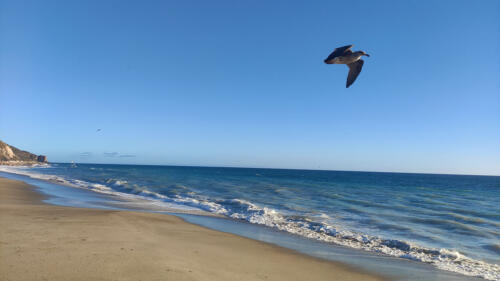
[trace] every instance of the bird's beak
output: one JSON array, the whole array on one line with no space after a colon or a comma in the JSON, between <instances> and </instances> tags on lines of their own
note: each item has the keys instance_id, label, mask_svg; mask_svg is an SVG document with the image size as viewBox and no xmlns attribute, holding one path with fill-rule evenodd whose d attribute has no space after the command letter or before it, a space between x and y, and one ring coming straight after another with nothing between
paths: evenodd
<instances>
[{"instance_id":1,"label":"bird's beak","mask_svg":"<svg viewBox=\"0 0 500 281\"><path fill-rule=\"evenodd\" d=\"M368 57L370 57L370 55L368 54L364 54Z\"/></svg>"}]
</instances>

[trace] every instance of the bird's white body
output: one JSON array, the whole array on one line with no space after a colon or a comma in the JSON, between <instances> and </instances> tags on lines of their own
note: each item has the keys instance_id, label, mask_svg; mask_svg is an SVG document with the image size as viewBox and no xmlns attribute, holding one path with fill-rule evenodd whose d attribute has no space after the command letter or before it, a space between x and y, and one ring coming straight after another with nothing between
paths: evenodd
<instances>
[{"instance_id":1,"label":"bird's white body","mask_svg":"<svg viewBox=\"0 0 500 281\"><path fill-rule=\"evenodd\" d=\"M334 59L327 62L329 64L349 64L359 60L363 55L363 54L355 52L356 53L354 53L347 55L336 57Z\"/></svg>"}]
</instances>

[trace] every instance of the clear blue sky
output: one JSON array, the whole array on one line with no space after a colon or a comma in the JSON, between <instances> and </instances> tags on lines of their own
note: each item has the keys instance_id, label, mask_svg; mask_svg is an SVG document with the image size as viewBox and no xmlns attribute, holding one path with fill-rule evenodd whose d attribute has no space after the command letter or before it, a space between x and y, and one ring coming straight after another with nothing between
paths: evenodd
<instances>
[{"instance_id":1,"label":"clear blue sky","mask_svg":"<svg viewBox=\"0 0 500 281\"><path fill-rule=\"evenodd\" d=\"M51 161L70 162L199 165L416 172L481 174L500 174L500 1L213 1L0 1L0 139L17 147L48 156ZM363 50L370 54L358 79L349 89L344 88L348 68L342 65L324 65L323 60L335 47L355 43L354 50Z\"/></svg>"}]
</instances>

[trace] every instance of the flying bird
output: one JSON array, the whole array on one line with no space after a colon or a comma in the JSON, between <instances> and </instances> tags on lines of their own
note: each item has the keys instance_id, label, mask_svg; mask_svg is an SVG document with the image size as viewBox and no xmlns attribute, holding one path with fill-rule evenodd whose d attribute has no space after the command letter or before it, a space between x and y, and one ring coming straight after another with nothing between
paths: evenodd
<instances>
[{"instance_id":1,"label":"flying bird","mask_svg":"<svg viewBox=\"0 0 500 281\"><path fill-rule=\"evenodd\" d=\"M362 69L364 62L361 58L363 56L370 56L363 51L352 52L351 49L354 45L348 45L341 47L337 48L323 61L327 64L345 64L349 67L349 71L346 83L346 89L355 81Z\"/></svg>"},{"instance_id":2,"label":"flying bird","mask_svg":"<svg viewBox=\"0 0 500 281\"><path fill-rule=\"evenodd\" d=\"M102 131L101 130L101 129L97 129L96 132Z\"/></svg>"}]
</instances>

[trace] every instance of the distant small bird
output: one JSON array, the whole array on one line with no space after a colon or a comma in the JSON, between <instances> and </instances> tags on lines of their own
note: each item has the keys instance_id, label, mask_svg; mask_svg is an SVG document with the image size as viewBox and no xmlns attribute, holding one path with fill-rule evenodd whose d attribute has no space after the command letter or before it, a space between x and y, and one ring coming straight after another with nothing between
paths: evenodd
<instances>
[{"instance_id":1,"label":"distant small bird","mask_svg":"<svg viewBox=\"0 0 500 281\"><path fill-rule=\"evenodd\" d=\"M349 67L349 71L346 84L346 89L355 81L362 69L364 62L361 58L363 55L368 57L370 56L363 51L359 51L353 52L350 50L354 45L348 45L341 47L337 48L323 61L327 64L345 64Z\"/></svg>"},{"instance_id":2,"label":"distant small bird","mask_svg":"<svg viewBox=\"0 0 500 281\"><path fill-rule=\"evenodd\" d=\"M102 131L101 130L101 129L97 129L96 132Z\"/></svg>"}]
</instances>

